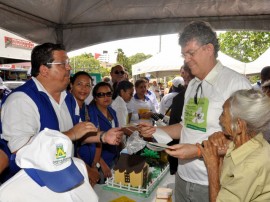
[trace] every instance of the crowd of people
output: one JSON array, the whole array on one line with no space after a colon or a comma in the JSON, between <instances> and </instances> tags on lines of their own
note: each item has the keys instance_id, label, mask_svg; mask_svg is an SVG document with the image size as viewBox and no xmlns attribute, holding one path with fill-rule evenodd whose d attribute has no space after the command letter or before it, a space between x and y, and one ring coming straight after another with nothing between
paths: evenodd
<instances>
[{"instance_id":1,"label":"crowd of people","mask_svg":"<svg viewBox=\"0 0 270 202\"><path fill-rule=\"evenodd\" d=\"M144 138L152 138L158 127L169 135L173 140L165 151L169 155L170 173L175 175L175 187L174 191L175 201L190 201L195 202L212 201L270 201L270 158L270 147L268 142L270 135L270 101L270 67L265 67L261 73L261 90L254 90L247 78L224 66L217 60L219 45L216 34L208 23L200 21L189 23L180 34L179 39L184 63L179 72L181 76L173 78L171 87L167 95L161 83L154 82L150 87L148 77L141 77L133 83L128 80L128 74L124 67L119 64L111 68L110 77L104 77L103 81L93 85L93 78L86 72L80 71L70 77L71 68L67 54L63 45L59 44L45 43L34 48L31 55L32 68L31 72L32 78L24 84L2 98L1 109L0 170L0 201L98 201L98 197L92 188L98 183L103 184L107 178L112 176L112 169L117 161L121 150L125 148L127 136L122 128L132 124ZM155 116L161 117L170 116L169 122L161 126L155 125ZM91 103L85 102L91 94Z\"/></svg>"}]
</instances>

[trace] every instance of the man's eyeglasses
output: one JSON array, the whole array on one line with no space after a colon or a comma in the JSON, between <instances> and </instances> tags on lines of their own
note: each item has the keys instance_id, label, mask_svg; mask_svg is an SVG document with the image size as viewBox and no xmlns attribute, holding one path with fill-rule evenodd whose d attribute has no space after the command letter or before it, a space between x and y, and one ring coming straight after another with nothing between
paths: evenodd
<instances>
[{"instance_id":1,"label":"man's eyeglasses","mask_svg":"<svg viewBox=\"0 0 270 202\"><path fill-rule=\"evenodd\" d=\"M112 92L108 92L104 93L103 92L99 92L98 94L97 92L97 97L100 98L104 98L105 96L108 97L112 97Z\"/></svg>"},{"instance_id":2,"label":"man's eyeglasses","mask_svg":"<svg viewBox=\"0 0 270 202\"><path fill-rule=\"evenodd\" d=\"M200 88L201 92L202 95L202 81L197 87L196 92L194 98L194 102L197 106L198 104L198 92ZM200 98L199 97L199 99L200 99Z\"/></svg>"},{"instance_id":3,"label":"man's eyeglasses","mask_svg":"<svg viewBox=\"0 0 270 202\"><path fill-rule=\"evenodd\" d=\"M203 47L204 46L200 46L200 47L193 51L187 51L186 53L182 53L181 57L185 59L186 58L190 58L194 57L199 49Z\"/></svg>"},{"instance_id":4,"label":"man's eyeglasses","mask_svg":"<svg viewBox=\"0 0 270 202\"><path fill-rule=\"evenodd\" d=\"M66 66L64 67L70 66L70 60L68 59L66 59L65 62L57 62L45 63L48 65L61 65Z\"/></svg>"},{"instance_id":5,"label":"man's eyeglasses","mask_svg":"<svg viewBox=\"0 0 270 202\"><path fill-rule=\"evenodd\" d=\"M114 73L114 74L118 74L116 75L120 74L124 75L126 73L124 71L120 71L116 70Z\"/></svg>"}]
</instances>

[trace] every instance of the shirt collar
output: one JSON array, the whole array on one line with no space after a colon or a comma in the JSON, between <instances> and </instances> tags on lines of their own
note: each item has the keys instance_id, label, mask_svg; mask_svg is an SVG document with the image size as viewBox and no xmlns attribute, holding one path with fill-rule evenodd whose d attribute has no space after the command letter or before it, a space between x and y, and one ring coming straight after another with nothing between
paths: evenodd
<instances>
[{"instance_id":1,"label":"shirt collar","mask_svg":"<svg viewBox=\"0 0 270 202\"><path fill-rule=\"evenodd\" d=\"M137 94L137 92L134 96L134 98L139 100L139 98ZM151 100L146 96L144 95L145 100L147 101Z\"/></svg>"},{"instance_id":2,"label":"shirt collar","mask_svg":"<svg viewBox=\"0 0 270 202\"><path fill-rule=\"evenodd\" d=\"M230 144L228 150L226 154L226 157L231 157L232 160L235 165L244 160L242 159L244 159L253 152L254 152L254 148L255 149L262 146L264 141L263 135L264 134L260 133L258 134L247 142L242 145L238 148L234 150L235 145L234 144L232 141Z\"/></svg>"},{"instance_id":3,"label":"shirt collar","mask_svg":"<svg viewBox=\"0 0 270 202\"><path fill-rule=\"evenodd\" d=\"M220 61L218 61L216 65L213 68L207 75L204 80L210 84L213 85L217 79L217 76L222 69L224 68Z\"/></svg>"},{"instance_id":4,"label":"shirt collar","mask_svg":"<svg viewBox=\"0 0 270 202\"><path fill-rule=\"evenodd\" d=\"M32 77L33 80L37 87L38 91L41 91L47 94L50 99L54 100L54 99L47 91L41 83L34 77ZM60 100L59 104L62 104L64 101L67 94L67 93L66 91L62 91L60 96Z\"/></svg>"}]
</instances>

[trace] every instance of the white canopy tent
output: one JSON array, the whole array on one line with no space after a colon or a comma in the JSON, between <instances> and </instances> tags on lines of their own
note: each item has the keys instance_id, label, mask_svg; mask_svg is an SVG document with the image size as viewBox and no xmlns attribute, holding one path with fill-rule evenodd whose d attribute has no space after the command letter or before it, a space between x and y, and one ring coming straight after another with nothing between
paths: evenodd
<instances>
[{"instance_id":1,"label":"white canopy tent","mask_svg":"<svg viewBox=\"0 0 270 202\"><path fill-rule=\"evenodd\" d=\"M139 75L139 74L148 73L154 76L155 77L160 78L166 76L176 75L179 74L180 67L183 65L184 60L181 56L181 50L170 53L171 52L161 52L146 60L142 62L132 65L132 76ZM222 62L222 64L242 74L245 74L245 70L246 64L231 57L219 51L218 55L218 59Z\"/></svg>"},{"instance_id":2,"label":"white canopy tent","mask_svg":"<svg viewBox=\"0 0 270 202\"><path fill-rule=\"evenodd\" d=\"M270 48L268 49L258 58L252 62L246 64L245 73L245 74L249 75L253 74L257 74L260 73L263 68L267 66L270 66Z\"/></svg>"},{"instance_id":3,"label":"white canopy tent","mask_svg":"<svg viewBox=\"0 0 270 202\"><path fill-rule=\"evenodd\" d=\"M183 65L183 59L181 56L180 51L178 52L171 52L173 53L165 52L161 52L142 62L132 65L132 76L139 75L139 74L148 73L158 78L166 76L174 75L179 74L180 67Z\"/></svg>"}]
</instances>

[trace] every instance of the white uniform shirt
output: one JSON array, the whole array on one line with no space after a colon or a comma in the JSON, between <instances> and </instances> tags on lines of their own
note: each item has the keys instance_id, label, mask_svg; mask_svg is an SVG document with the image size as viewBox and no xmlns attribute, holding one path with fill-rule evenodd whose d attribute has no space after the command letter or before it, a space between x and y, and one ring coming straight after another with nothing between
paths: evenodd
<instances>
[{"instance_id":1,"label":"white uniform shirt","mask_svg":"<svg viewBox=\"0 0 270 202\"><path fill-rule=\"evenodd\" d=\"M6 182L0 187L0 201L3 202L98 202L98 198L95 192L89 183L88 177L85 165L83 161L77 158L73 158L74 163L78 168L84 177L84 182L77 187L69 191L61 193L57 193L50 190L46 186L42 187L39 185L27 175L23 169L21 170L14 176Z\"/></svg>"},{"instance_id":2,"label":"white uniform shirt","mask_svg":"<svg viewBox=\"0 0 270 202\"><path fill-rule=\"evenodd\" d=\"M140 110L150 111L156 113L156 110L152 102L149 98L147 98L143 101L144 100L137 99L134 97L132 97L131 101L127 104L129 113L130 112L132 112L131 121L131 123L136 124L138 124L140 121L152 123L152 119L140 119L139 116Z\"/></svg>"},{"instance_id":3,"label":"white uniform shirt","mask_svg":"<svg viewBox=\"0 0 270 202\"><path fill-rule=\"evenodd\" d=\"M198 86L201 82L199 79L195 78L191 80L185 94L185 101L182 116L182 123L183 127L181 133L180 143L188 143L193 144L200 143L204 140L208 139L209 136L218 131L223 131L219 123L219 118L223 110L222 106L227 99L236 91L242 89L250 89L252 84L242 75L224 66L219 61L202 82L202 93L199 88L197 95L198 98L205 98L209 100L208 107L202 108L198 107L198 111L194 114L190 113L194 106L194 97ZM202 159L195 159L190 160L179 160L178 171L179 176L186 181L203 185L208 185L208 179L206 167ZM188 114L186 111L188 106L191 106ZM193 116L194 116L194 119L187 119ZM191 125L193 121L195 125ZM200 127L203 125L207 127ZM193 104L193 106L187 104Z\"/></svg>"},{"instance_id":4,"label":"white uniform shirt","mask_svg":"<svg viewBox=\"0 0 270 202\"><path fill-rule=\"evenodd\" d=\"M29 96L22 92L16 92L9 96L3 105L1 113L2 127L2 138L8 141L8 145L11 152L15 152L27 143L32 136L39 133L40 129L40 117L38 109L34 102ZM56 113L58 119L60 131L66 131L73 127L73 123L69 111L65 102L66 92L64 91L62 92L59 104L51 97L41 84L36 78L32 78L36 85L39 91L43 91L48 95L54 109ZM79 115L79 107L77 106L75 113Z\"/></svg>"},{"instance_id":5,"label":"white uniform shirt","mask_svg":"<svg viewBox=\"0 0 270 202\"><path fill-rule=\"evenodd\" d=\"M160 113L164 115L165 115L166 112L172 104L173 98L179 93L177 92L173 92L165 95L163 95L165 96L161 99L159 112Z\"/></svg>"},{"instance_id":6,"label":"white uniform shirt","mask_svg":"<svg viewBox=\"0 0 270 202\"><path fill-rule=\"evenodd\" d=\"M127 125L128 121L128 114L127 105L126 103L121 96L117 96L115 100L113 101L111 105L112 107L116 112L117 118L119 123L119 127L123 127L123 126Z\"/></svg>"},{"instance_id":7,"label":"white uniform shirt","mask_svg":"<svg viewBox=\"0 0 270 202\"><path fill-rule=\"evenodd\" d=\"M159 110L159 103L155 94L153 91L148 90L146 95L152 102L155 108L155 111L158 112Z\"/></svg>"},{"instance_id":8,"label":"white uniform shirt","mask_svg":"<svg viewBox=\"0 0 270 202\"><path fill-rule=\"evenodd\" d=\"M151 92L154 92L157 99L160 100L160 88L157 84L157 86L152 85L150 88Z\"/></svg>"}]
</instances>

